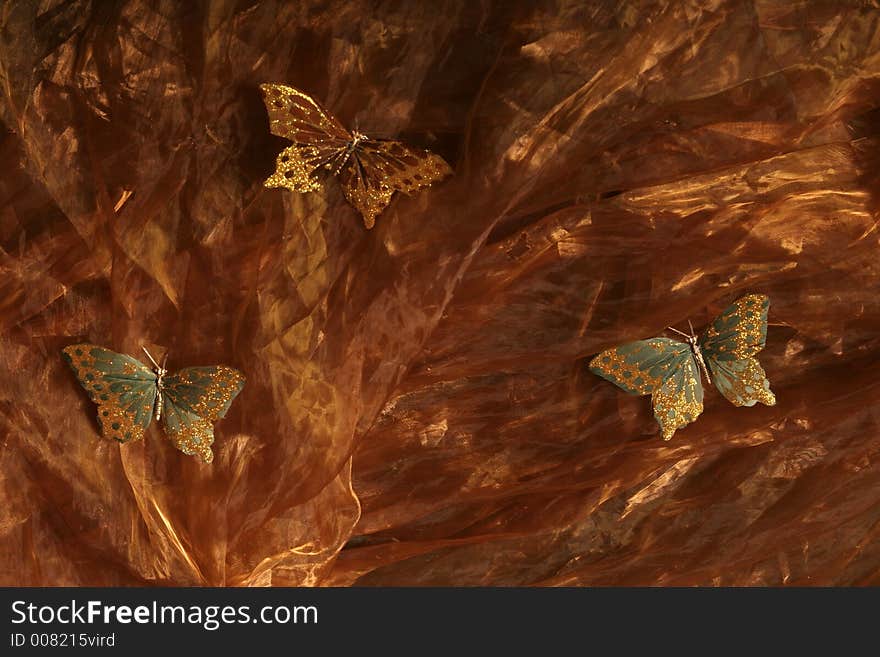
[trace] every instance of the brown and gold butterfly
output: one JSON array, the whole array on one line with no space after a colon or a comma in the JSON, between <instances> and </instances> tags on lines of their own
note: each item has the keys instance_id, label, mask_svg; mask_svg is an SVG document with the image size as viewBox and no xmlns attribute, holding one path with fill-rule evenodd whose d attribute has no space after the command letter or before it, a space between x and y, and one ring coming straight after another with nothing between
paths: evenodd
<instances>
[{"instance_id":1,"label":"brown and gold butterfly","mask_svg":"<svg viewBox=\"0 0 880 657\"><path fill-rule=\"evenodd\" d=\"M367 229L373 228L376 216L388 205L395 191L410 193L442 179L451 173L451 168L441 157L426 150L410 147L399 141L369 138L356 130L351 132L312 98L299 90L281 84L262 84L261 88L269 117L271 133L295 142L278 154L275 172L264 183L266 187L286 187L293 191L302 193L319 190L322 185L319 174L328 171L339 178L346 198L362 215Z\"/></svg>"}]
</instances>

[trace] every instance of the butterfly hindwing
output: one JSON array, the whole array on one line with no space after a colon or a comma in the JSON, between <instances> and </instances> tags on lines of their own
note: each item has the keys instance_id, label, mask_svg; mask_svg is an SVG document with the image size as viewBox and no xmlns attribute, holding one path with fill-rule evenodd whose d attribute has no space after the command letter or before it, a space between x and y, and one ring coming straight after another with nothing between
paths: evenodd
<instances>
[{"instance_id":1,"label":"butterfly hindwing","mask_svg":"<svg viewBox=\"0 0 880 657\"><path fill-rule=\"evenodd\" d=\"M188 455L199 455L207 464L213 460L213 453L211 447L214 441L213 425L210 421L200 417L175 403L172 399L166 397L163 409L162 418L165 433L177 449Z\"/></svg>"},{"instance_id":2,"label":"butterfly hindwing","mask_svg":"<svg viewBox=\"0 0 880 657\"><path fill-rule=\"evenodd\" d=\"M321 149L296 144L285 148L279 153L276 159L276 171L264 182L264 186L268 188L285 187L295 192L304 193L319 190L322 186L316 174L327 159L328 155Z\"/></svg>"},{"instance_id":3,"label":"butterfly hindwing","mask_svg":"<svg viewBox=\"0 0 880 657\"><path fill-rule=\"evenodd\" d=\"M123 442L141 439L152 417L156 396L156 375L150 368L133 358L90 344L74 344L63 349L63 353L82 386L98 406L98 417L104 437Z\"/></svg>"},{"instance_id":4,"label":"butterfly hindwing","mask_svg":"<svg viewBox=\"0 0 880 657\"><path fill-rule=\"evenodd\" d=\"M169 438L177 448L189 455L198 455L207 462L214 460L211 448L214 438L212 421L225 416L232 401L242 389L245 380L243 375L235 369L224 366L185 368L165 378L163 390L165 399L164 426Z\"/></svg>"},{"instance_id":5,"label":"butterfly hindwing","mask_svg":"<svg viewBox=\"0 0 880 657\"><path fill-rule=\"evenodd\" d=\"M698 367L693 357L688 351L673 372L652 395L652 402L655 418L660 425L664 440L670 440L676 430L696 420L703 410L703 391Z\"/></svg>"},{"instance_id":6,"label":"butterfly hindwing","mask_svg":"<svg viewBox=\"0 0 880 657\"><path fill-rule=\"evenodd\" d=\"M668 338L654 338L630 343L601 352L590 363L591 371L619 386L628 393L642 395L651 394L655 418L660 426L664 439L670 439L677 429L695 420L702 411L703 393L698 370L688 345Z\"/></svg>"},{"instance_id":7,"label":"butterfly hindwing","mask_svg":"<svg viewBox=\"0 0 880 657\"><path fill-rule=\"evenodd\" d=\"M769 300L765 295L751 294L739 299L723 311L713 322L699 341L700 348L705 354L716 360L735 360L753 356L763 349L766 341Z\"/></svg>"},{"instance_id":8,"label":"butterfly hindwing","mask_svg":"<svg viewBox=\"0 0 880 657\"><path fill-rule=\"evenodd\" d=\"M769 300L765 295L752 294L740 298L719 315L699 341L700 346L717 388L729 401L738 406L752 406L758 402L768 405L774 405L776 400L762 367L755 357L764 346L766 341Z\"/></svg>"},{"instance_id":9,"label":"butterfly hindwing","mask_svg":"<svg viewBox=\"0 0 880 657\"><path fill-rule=\"evenodd\" d=\"M772 407L776 402L775 396L770 389L770 384L762 367L755 357L732 360L718 360L705 358L712 374L715 386L727 399L737 406L753 406L758 402Z\"/></svg>"}]
</instances>

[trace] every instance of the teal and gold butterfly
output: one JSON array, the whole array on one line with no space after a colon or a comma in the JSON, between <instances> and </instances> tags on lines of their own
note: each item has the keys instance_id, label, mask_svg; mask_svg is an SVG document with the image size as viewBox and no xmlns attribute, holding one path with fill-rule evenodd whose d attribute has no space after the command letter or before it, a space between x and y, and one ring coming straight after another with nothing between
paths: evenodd
<instances>
[{"instance_id":1,"label":"teal and gold butterfly","mask_svg":"<svg viewBox=\"0 0 880 657\"><path fill-rule=\"evenodd\" d=\"M753 406L757 401L772 407L776 401L765 373L755 356L765 346L769 300L765 295L750 294L739 299L718 316L702 337L669 329L685 337L686 343L661 337L633 342L601 352L589 364L591 371L615 384L628 393L640 395L651 394L655 418L659 424L664 440L669 440L676 430L694 421L703 410L703 389L701 383L701 372L724 396L736 406Z\"/></svg>"},{"instance_id":2,"label":"teal and gold butterfly","mask_svg":"<svg viewBox=\"0 0 880 657\"><path fill-rule=\"evenodd\" d=\"M98 417L104 437L123 442L142 439L152 418L164 420L165 432L177 449L189 455L199 455L206 463L213 460L212 446L214 439L212 422L224 416L233 400L243 387L245 378L238 370L224 366L185 368L173 374L166 372L164 359L160 366L144 347L145 352L152 363L152 368L131 357L92 344L74 344L63 349L64 355L83 387L98 406Z\"/></svg>"}]
</instances>

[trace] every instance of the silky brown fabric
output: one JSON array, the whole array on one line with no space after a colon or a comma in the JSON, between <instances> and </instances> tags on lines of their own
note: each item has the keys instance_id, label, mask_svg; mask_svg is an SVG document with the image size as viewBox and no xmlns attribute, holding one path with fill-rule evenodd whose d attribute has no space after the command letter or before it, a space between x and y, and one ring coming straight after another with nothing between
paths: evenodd
<instances>
[{"instance_id":1,"label":"silky brown fabric","mask_svg":"<svg viewBox=\"0 0 880 657\"><path fill-rule=\"evenodd\" d=\"M12 2L0 7L0 581L21 585L815 585L880 583L880 336L877 209L880 133L880 10L875 3L766 0L677 2L132 2ZM588 356L624 341L661 335L666 325L702 327L734 299L751 291L771 299L767 348L759 355L778 398L776 407L735 408L711 388L701 418L662 442L647 398L630 397L586 369ZM257 86L264 81L291 84L315 96L345 123L372 136L398 138L444 156L455 176L415 196L396 198L368 233L334 181L307 196L261 188L285 142L270 135ZM99 438L94 408L60 357L62 347L84 339L136 356L142 344L170 351L169 368L223 363L244 371L248 384L216 428L215 461L209 466L175 451L156 426L142 443L121 446Z\"/></svg>"}]
</instances>

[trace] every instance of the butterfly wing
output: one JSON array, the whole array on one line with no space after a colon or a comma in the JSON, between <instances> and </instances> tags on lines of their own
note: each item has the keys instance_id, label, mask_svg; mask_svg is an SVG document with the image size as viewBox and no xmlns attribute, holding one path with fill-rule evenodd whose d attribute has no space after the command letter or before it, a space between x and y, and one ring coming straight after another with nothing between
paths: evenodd
<instances>
[{"instance_id":1,"label":"butterfly wing","mask_svg":"<svg viewBox=\"0 0 880 657\"><path fill-rule=\"evenodd\" d=\"M367 230L372 228L378 215L386 208L395 190L409 194L441 180L453 172L443 158L426 150L410 147L398 141L388 140L366 139L358 144L340 177L346 199L361 213Z\"/></svg>"},{"instance_id":2,"label":"butterfly wing","mask_svg":"<svg viewBox=\"0 0 880 657\"><path fill-rule=\"evenodd\" d=\"M766 341L769 300L765 295L752 294L739 299L718 316L700 340L699 345L719 391L736 406L752 406L759 402L769 406L774 405L776 400L763 369L755 356L764 346Z\"/></svg>"},{"instance_id":3,"label":"butterfly wing","mask_svg":"<svg viewBox=\"0 0 880 657\"><path fill-rule=\"evenodd\" d=\"M151 369L134 358L90 344L74 344L63 349L63 354L83 387L98 406L98 417L104 437L123 442L141 439L152 417L157 392L156 375Z\"/></svg>"},{"instance_id":4,"label":"butterfly wing","mask_svg":"<svg viewBox=\"0 0 880 657\"><path fill-rule=\"evenodd\" d=\"M224 366L209 367L192 367L183 369L164 379L163 386L165 401L164 424L167 435L178 449L189 455L198 455L207 463L213 460L212 446L214 438L212 421L224 416L232 402L244 385L244 376L237 370Z\"/></svg>"},{"instance_id":5,"label":"butterfly wing","mask_svg":"<svg viewBox=\"0 0 880 657\"><path fill-rule=\"evenodd\" d=\"M264 183L265 187L285 187L297 192L317 191L322 186L316 174L327 164L333 166L344 153L353 137L339 122L313 99L295 88L277 84L262 84L261 88L269 119L271 133L285 138L295 143L279 153L276 160L276 170Z\"/></svg>"},{"instance_id":6,"label":"butterfly wing","mask_svg":"<svg viewBox=\"0 0 880 657\"><path fill-rule=\"evenodd\" d=\"M590 366L591 371L615 384L628 393L640 395L651 394L655 418L660 426L664 440L669 440L676 430L694 421L702 411L703 392L698 369L688 345L668 338L655 338L629 343L602 352L592 359Z\"/></svg>"},{"instance_id":7,"label":"butterfly wing","mask_svg":"<svg viewBox=\"0 0 880 657\"><path fill-rule=\"evenodd\" d=\"M165 432L176 448L188 455L198 455L207 463L213 462L213 454L211 447L214 441L213 426L211 422L189 411L176 403L170 397L165 399L162 417Z\"/></svg>"}]
</instances>

